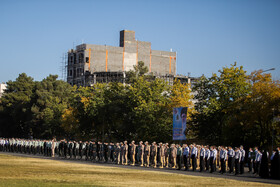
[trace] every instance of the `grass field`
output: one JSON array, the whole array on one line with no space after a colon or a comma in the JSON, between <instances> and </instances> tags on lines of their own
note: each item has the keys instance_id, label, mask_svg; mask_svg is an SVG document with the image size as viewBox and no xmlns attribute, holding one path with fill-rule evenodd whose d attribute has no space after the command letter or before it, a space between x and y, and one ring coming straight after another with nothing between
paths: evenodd
<instances>
[{"instance_id":1,"label":"grass field","mask_svg":"<svg viewBox=\"0 0 280 187\"><path fill-rule=\"evenodd\" d=\"M73 163L68 163L60 161L49 160L33 158L19 157L0 154L0 186L77 186L165 186L233 186L271 186L267 184L244 182L234 180L206 177L200 177L151 171L147 171L112 167L107 167Z\"/></svg>"}]
</instances>

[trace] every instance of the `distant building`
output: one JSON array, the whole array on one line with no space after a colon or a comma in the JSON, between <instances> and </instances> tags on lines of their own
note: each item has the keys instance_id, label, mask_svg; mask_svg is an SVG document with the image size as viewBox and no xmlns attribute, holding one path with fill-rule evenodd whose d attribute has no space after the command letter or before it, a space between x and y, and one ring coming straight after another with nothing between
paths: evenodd
<instances>
[{"instance_id":1,"label":"distant building","mask_svg":"<svg viewBox=\"0 0 280 187\"><path fill-rule=\"evenodd\" d=\"M133 31L124 30L120 32L120 42L119 47L109 46L103 45L83 44L76 46L76 49L72 49L68 51L67 72L67 82L72 85L85 86L89 86L98 82L125 81L125 72L131 70L139 61L143 61L148 68L149 72L156 76L167 76L167 77L176 75L176 52L160 51L151 49L151 42L137 41L135 38L135 32Z\"/></svg>"},{"instance_id":2,"label":"distant building","mask_svg":"<svg viewBox=\"0 0 280 187\"><path fill-rule=\"evenodd\" d=\"M2 94L4 93L4 89L5 90L7 85L4 83L0 83L0 97L2 97Z\"/></svg>"}]
</instances>

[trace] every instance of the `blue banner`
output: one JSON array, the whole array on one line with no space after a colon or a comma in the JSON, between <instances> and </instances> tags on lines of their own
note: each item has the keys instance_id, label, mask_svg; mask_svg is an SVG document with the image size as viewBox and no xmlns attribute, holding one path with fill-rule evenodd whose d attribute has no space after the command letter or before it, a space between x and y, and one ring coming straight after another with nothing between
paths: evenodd
<instances>
[{"instance_id":1,"label":"blue banner","mask_svg":"<svg viewBox=\"0 0 280 187\"><path fill-rule=\"evenodd\" d=\"M174 108L173 111L173 140L186 140L185 130L186 130L187 112L188 107L181 107L179 108Z\"/></svg>"}]
</instances>

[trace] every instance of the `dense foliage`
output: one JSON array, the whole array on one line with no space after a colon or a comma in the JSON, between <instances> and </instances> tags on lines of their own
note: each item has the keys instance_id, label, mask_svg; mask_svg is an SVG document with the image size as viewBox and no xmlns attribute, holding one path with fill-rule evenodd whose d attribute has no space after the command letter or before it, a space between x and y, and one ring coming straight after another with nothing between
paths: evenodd
<instances>
[{"instance_id":1,"label":"dense foliage","mask_svg":"<svg viewBox=\"0 0 280 187\"><path fill-rule=\"evenodd\" d=\"M72 87L67 83L58 79L56 75L51 75L41 81L35 81L23 73L14 81L7 82L7 89L0 101L0 136L8 137L41 138L50 138L54 136L61 138L86 140L91 139L105 141L135 140L162 141L172 142L172 108L177 107L188 107L188 127L186 133L188 139L201 140L209 144L226 145L244 145L250 146L259 145L266 148L279 143L280 125L279 127L280 85L279 81L272 80L271 75L256 71L249 75L244 71L242 66L239 67L235 64L221 69L218 74L214 74L209 78L202 76L193 87L192 92L189 84L183 84L175 80L173 86L169 86L165 81L155 78L151 75L147 75L148 68L140 61L133 71L128 71L126 84L118 83L96 84L92 87Z\"/></svg>"},{"instance_id":2,"label":"dense foliage","mask_svg":"<svg viewBox=\"0 0 280 187\"><path fill-rule=\"evenodd\" d=\"M268 148L272 144L279 144L279 134L280 136L279 121L280 91L280 86L279 81L273 81L270 74L265 74L260 71L254 72L250 75L247 75L242 66L237 68L236 63L229 67L225 67L219 71L219 75L213 73L212 77L207 78L203 76L197 83L194 88L196 103L195 107L197 111L192 117L192 123L199 138L204 139L208 144L227 145L235 145L260 146Z\"/></svg>"}]
</instances>

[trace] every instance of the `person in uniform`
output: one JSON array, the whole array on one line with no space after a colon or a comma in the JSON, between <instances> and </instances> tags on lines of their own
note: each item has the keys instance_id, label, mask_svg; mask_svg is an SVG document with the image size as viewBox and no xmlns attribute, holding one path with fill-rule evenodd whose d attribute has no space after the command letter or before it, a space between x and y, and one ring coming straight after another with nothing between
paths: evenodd
<instances>
[{"instance_id":1,"label":"person in uniform","mask_svg":"<svg viewBox=\"0 0 280 187\"><path fill-rule=\"evenodd\" d=\"M226 172L226 165L227 155L227 151L224 146L221 146L220 153L220 157L219 155L220 159L221 165L220 173L222 174Z\"/></svg>"},{"instance_id":2,"label":"person in uniform","mask_svg":"<svg viewBox=\"0 0 280 187\"><path fill-rule=\"evenodd\" d=\"M176 168L177 164L176 162L177 156L177 147L176 149L175 144L172 144L171 147L171 158L173 163L173 167L171 168Z\"/></svg>"},{"instance_id":3,"label":"person in uniform","mask_svg":"<svg viewBox=\"0 0 280 187\"><path fill-rule=\"evenodd\" d=\"M160 168L163 168L165 164L165 145L161 143L159 143L159 151L160 163L160 165L161 163Z\"/></svg>"},{"instance_id":4,"label":"person in uniform","mask_svg":"<svg viewBox=\"0 0 280 187\"><path fill-rule=\"evenodd\" d=\"M247 172L251 173L252 172L253 164L253 152L252 148L249 148L248 157L248 165L249 171Z\"/></svg>"},{"instance_id":5,"label":"person in uniform","mask_svg":"<svg viewBox=\"0 0 280 187\"><path fill-rule=\"evenodd\" d=\"M201 145L200 154L200 172L203 172L205 168L205 150L204 145Z\"/></svg>"},{"instance_id":6,"label":"person in uniform","mask_svg":"<svg viewBox=\"0 0 280 187\"><path fill-rule=\"evenodd\" d=\"M132 141L131 144L130 154L131 158L131 163L132 161L131 165L134 166L135 164L135 160L136 148L135 141Z\"/></svg>"},{"instance_id":7,"label":"person in uniform","mask_svg":"<svg viewBox=\"0 0 280 187\"><path fill-rule=\"evenodd\" d=\"M243 174L244 173L245 159L245 153L246 155L245 149L244 151L242 144L240 147L241 156L240 167L240 174Z\"/></svg>"},{"instance_id":8,"label":"person in uniform","mask_svg":"<svg viewBox=\"0 0 280 187\"><path fill-rule=\"evenodd\" d=\"M205 166L207 172L208 170L209 172L210 158L210 152L209 145L207 145L205 151L205 164L206 168Z\"/></svg>"},{"instance_id":9,"label":"person in uniform","mask_svg":"<svg viewBox=\"0 0 280 187\"><path fill-rule=\"evenodd\" d=\"M127 141L124 141L124 151L123 149L124 153L123 151L124 157L124 165L128 165L128 146Z\"/></svg>"},{"instance_id":10,"label":"person in uniform","mask_svg":"<svg viewBox=\"0 0 280 187\"><path fill-rule=\"evenodd\" d=\"M195 171L196 171L197 165L197 151L198 153L197 149L196 144L193 144L193 146L191 152L192 166L192 170Z\"/></svg>"},{"instance_id":11,"label":"person in uniform","mask_svg":"<svg viewBox=\"0 0 280 187\"><path fill-rule=\"evenodd\" d=\"M169 157L171 153L171 151L169 147L169 145L167 142L165 145L165 167L168 168L169 166L169 161L170 157Z\"/></svg>"},{"instance_id":12,"label":"person in uniform","mask_svg":"<svg viewBox=\"0 0 280 187\"><path fill-rule=\"evenodd\" d=\"M181 164L182 160L181 162L182 154L182 148L178 143L177 148L177 157L176 162L177 160L177 167L178 165L177 170L181 170Z\"/></svg>"},{"instance_id":13,"label":"person in uniform","mask_svg":"<svg viewBox=\"0 0 280 187\"><path fill-rule=\"evenodd\" d=\"M116 156L116 162L118 165L121 164L121 147L120 143L117 143L116 146L115 150Z\"/></svg>"},{"instance_id":14,"label":"person in uniform","mask_svg":"<svg viewBox=\"0 0 280 187\"><path fill-rule=\"evenodd\" d=\"M93 159L93 142L91 141L89 141L89 154L88 152L90 161L94 160Z\"/></svg>"},{"instance_id":15,"label":"person in uniform","mask_svg":"<svg viewBox=\"0 0 280 187\"><path fill-rule=\"evenodd\" d=\"M235 157L234 155L235 161L235 175L238 175L240 172L240 168L241 154L242 154L239 148L237 146L235 149Z\"/></svg>"},{"instance_id":16,"label":"person in uniform","mask_svg":"<svg viewBox=\"0 0 280 187\"><path fill-rule=\"evenodd\" d=\"M217 152L214 146L211 146L210 153L210 169L211 167L210 173L211 173L215 172L216 168L216 164Z\"/></svg>"},{"instance_id":17,"label":"person in uniform","mask_svg":"<svg viewBox=\"0 0 280 187\"><path fill-rule=\"evenodd\" d=\"M189 148L187 144L184 144L183 147L183 159L185 170L186 172L189 168L188 167L188 162L189 152Z\"/></svg>"},{"instance_id":18,"label":"person in uniform","mask_svg":"<svg viewBox=\"0 0 280 187\"><path fill-rule=\"evenodd\" d=\"M96 161L97 153L97 147L96 142L92 142L92 153L93 157L92 161L96 162L94 161Z\"/></svg>"},{"instance_id":19,"label":"person in uniform","mask_svg":"<svg viewBox=\"0 0 280 187\"><path fill-rule=\"evenodd\" d=\"M138 151L140 162L139 162L141 167L145 166L144 165L144 148L145 148L142 141L139 142L139 147Z\"/></svg>"},{"instance_id":20,"label":"person in uniform","mask_svg":"<svg viewBox=\"0 0 280 187\"><path fill-rule=\"evenodd\" d=\"M82 159L83 155L83 142L81 141L79 141L79 153L80 161Z\"/></svg>"},{"instance_id":21,"label":"person in uniform","mask_svg":"<svg viewBox=\"0 0 280 187\"><path fill-rule=\"evenodd\" d=\"M235 153L231 146L229 146L228 153L228 161L229 173L233 173L233 166Z\"/></svg>"},{"instance_id":22,"label":"person in uniform","mask_svg":"<svg viewBox=\"0 0 280 187\"><path fill-rule=\"evenodd\" d=\"M271 178L276 179L280 179L280 157L279 153L280 151L279 146L275 151L273 155L271 157L271 171L270 169Z\"/></svg>"},{"instance_id":23,"label":"person in uniform","mask_svg":"<svg viewBox=\"0 0 280 187\"><path fill-rule=\"evenodd\" d=\"M254 174L259 174L260 170L260 164L262 156L262 152L261 154L260 150L257 150L255 161L255 169Z\"/></svg>"},{"instance_id":24,"label":"person in uniform","mask_svg":"<svg viewBox=\"0 0 280 187\"><path fill-rule=\"evenodd\" d=\"M103 144L104 148L104 158L105 162L108 162L108 143L105 143Z\"/></svg>"},{"instance_id":25,"label":"person in uniform","mask_svg":"<svg viewBox=\"0 0 280 187\"><path fill-rule=\"evenodd\" d=\"M52 143L52 157L55 157L55 148L56 140L57 139L53 138Z\"/></svg>"},{"instance_id":26,"label":"person in uniform","mask_svg":"<svg viewBox=\"0 0 280 187\"><path fill-rule=\"evenodd\" d=\"M145 160L144 158L145 166L148 167L149 167L150 153L150 144L149 146L148 141L145 142L144 152L144 156Z\"/></svg>"},{"instance_id":27,"label":"person in uniform","mask_svg":"<svg viewBox=\"0 0 280 187\"><path fill-rule=\"evenodd\" d=\"M269 153L265 150L263 150L262 155L261 161L260 164L260 170L259 174L261 178L269 178L269 169L268 165Z\"/></svg>"},{"instance_id":28,"label":"person in uniform","mask_svg":"<svg viewBox=\"0 0 280 187\"><path fill-rule=\"evenodd\" d=\"M151 159L152 163L150 164L154 165L154 168L156 168L157 164L157 146L156 142L153 142L151 146L151 150L150 148L151 154Z\"/></svg>"}]
</instances>

